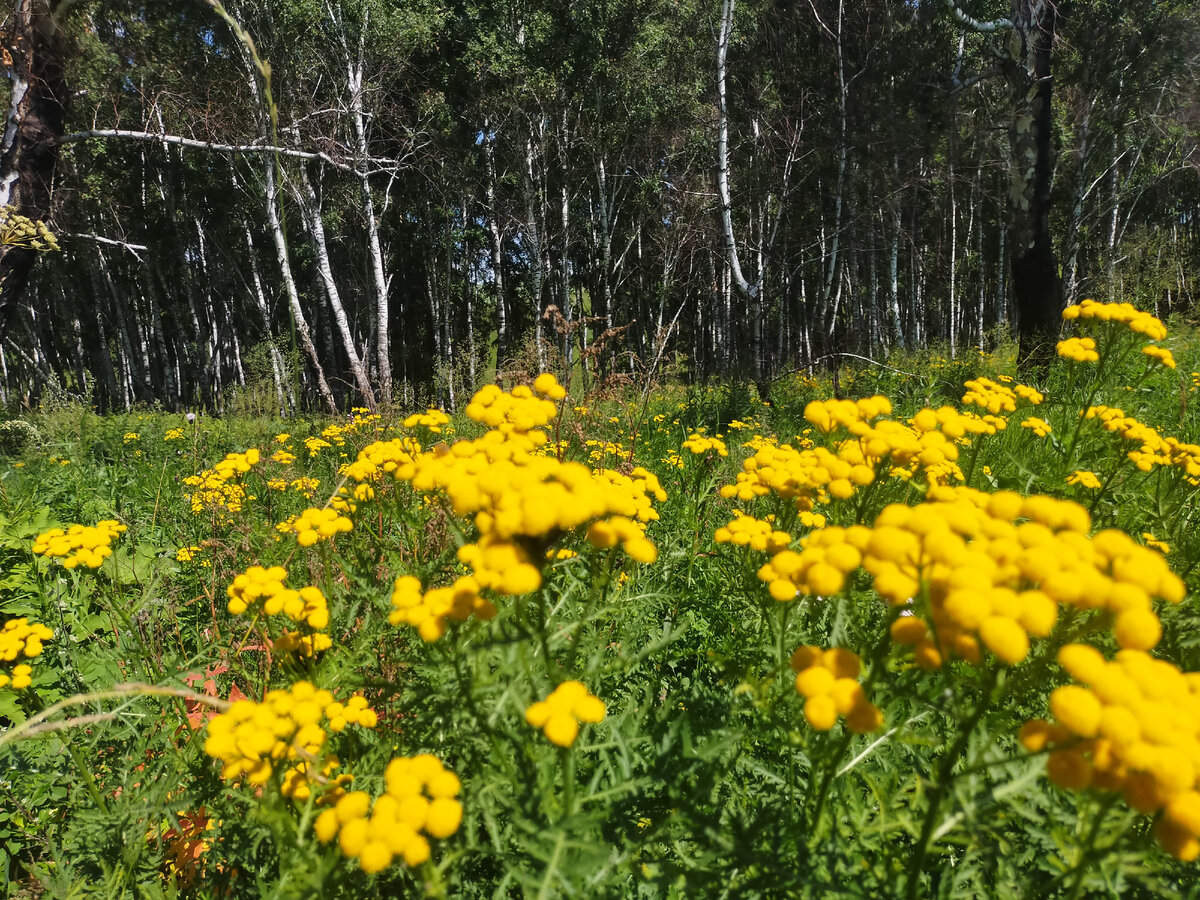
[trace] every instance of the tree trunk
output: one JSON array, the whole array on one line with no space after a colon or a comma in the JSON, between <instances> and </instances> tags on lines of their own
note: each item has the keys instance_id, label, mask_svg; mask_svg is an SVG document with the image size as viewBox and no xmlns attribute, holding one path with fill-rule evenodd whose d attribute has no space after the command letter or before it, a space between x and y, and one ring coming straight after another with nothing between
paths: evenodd
<instances>
[{"instance_id":1,"label":"tree trunk","mask_svg":"<svg viewBox=\"0 0 1200 900\"><path fill-rule=\"evenodd\" d=\"M17 0L6 41L5 68L10 87L10 104L0 145L0 206L13 206L18 214L37 220L50 219L52 187L58 155L57 138L62 135L67 91L63 75L62 39L53 16L53 4L47 0ZM38 252L21 246L0 249L0 338L5 331L12 309L24 290Z\"/></svg>"},{"instance_id":2,"label":"tree trunk","mask_svg":"<svg viewBox=\"0 0 1200 900\"><path fill-rule=\"evenodd\" d=\"M1016 51L1005 62L1013 106L1013 118L1010 128L1010 245L1012 282L1019 336L1018 365L1024 369L1040 369L1050 362L1059 328L1063 299L1062 284L1050 235L1049 218L1052 163L1051 55L1055 32L1056 8L1049 0L1014 0L1011 48Z\"/></svg>"}]
</instances>

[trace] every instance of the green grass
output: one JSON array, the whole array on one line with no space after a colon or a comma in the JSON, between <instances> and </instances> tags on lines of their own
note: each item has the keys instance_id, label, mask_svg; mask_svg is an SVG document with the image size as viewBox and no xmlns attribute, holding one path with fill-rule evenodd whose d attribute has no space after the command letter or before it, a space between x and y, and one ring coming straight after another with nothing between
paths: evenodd
<instances>
[{"instance_id":1,"label":"green grass","mask_svg":"<svg viewBox=\"0 0 1200 900\"><path fill-rule=\"evenodd\" d=\"M39 439L0 458L0 619L26 616L54 629L25 692L0 687L0 883L15 896L474 896L1173 896L1196 892L1196 867L1165 854L1153 837L1154 816L1137 813L1114 792L1061 790L1046 778L1046 754L1026 751L1016 737L1025 720L1049 716L1048 694L1069 678L1054 660L1062 643L1082 640L1113 656L1112 616L1103 611L1062 614L1056 630L1010 667L985 649L979 666L957 659L926 672L887 633L897 611L882 601L861 568L835 596L775 602L758 576L767 554L713 540L737 508L804 538L794 502L773 492L749 502L720 496L764 439L836 449L848 433L823 434L804 418L807 403L831 396L831 379L791 376L776 383L766 404L746 384L660 385L652 393L568 398L547 430L565 458L628 472L637 464L657 474L667 495L646 531L659 556L647 566L587 542L584 528L520 538L544 572L542 589L516 598L487 593L499 614L452 623L436 643L388 622L393 580L409 573L436 588L466 573L455 551L479 537L471 518L387 475L353 513L354 531L305 549L274 526L337 495L341 468L372 442L408 435L397 420L364 418L310 456L303 439L321 435L328 420L200 419L195 425L161 411L102 418L67 402L29 417ZM1179 369L1144 366L1140 337L1114 325L1100 334L1105 364L1057 363L1044 380L1045 403L1007 414L1008 428L960 446L959 466L970 488L1068 498L1090 509L1095 533L1109 527L1166 542L1170 567L1190 584L1183 604L1156 603L1164 633L1153 654L1190 673L1200 669L1193 568L1200 557L1194 486L1180 467L1161 463L1142 473L1125 454L1136 446L1079 415L1085 405L1108 404L1180 441L1198 440L1200 346L1183 327L1169 340ZM398 862L371 876L311 830L321 807L281 796L278 771L261 789L224 781L200 726L235 689L255 699L304 678L338 695L362 693L380 717L376 728L349 727L327 741L356 789L379 795L390 758L432 752L462 779L463 823L452 837L432 841L432 859L412 869ZM889 396L901 422L926 406L958 405L966 379L1011 373L1011 357L970 352L960 359L915 354L839 371L838 388L845 397ZM331 648L313 659L288 658L268 647L280 635L279 617L229 614L225 588L251 564L286 566L289 586L317 585L329 602ZM799 644L847 647L861 655L867 698L883 712L883 727L865 735L809 727L788 659ZM556 747L525 721L525 709L565 679L579 679L608 705L604 722L584 725L570 749ZM68 570L30 551L39 532L107 519L128 525L101 568ZM842 501L826 495L815 506L831 526L870 525L888 504L920 504L928 474L891 478L884 460L875 483ZM241 481L250 497L241 511L191 510L185 479L252 447L262 458ZM485 429L460 413L445 433L410 430L425 448L481 435ZM723 436L729 456L680 449L693 431ZM1105 486L1097 491L1065 483L1077 468L1097 472ZM1019 423L1035 414L1054 428L1042 439ZM290 484L302 476L321 482L311 501ZM545 550L570 549L578 555L546 562ZM289 448L295 462L270 459Z\"/></svg>"}]
</instances>

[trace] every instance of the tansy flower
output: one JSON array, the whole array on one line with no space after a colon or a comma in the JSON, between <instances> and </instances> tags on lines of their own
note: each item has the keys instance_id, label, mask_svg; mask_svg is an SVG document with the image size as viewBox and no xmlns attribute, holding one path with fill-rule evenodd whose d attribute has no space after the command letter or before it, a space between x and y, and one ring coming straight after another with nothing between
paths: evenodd
<instances>
[{"instance_id":1,"label":"tansy flower","mask_svg":"<svg viewBox=\"0 0 1200 900\"><path fill-rule=\"evenodd\" d=\"M527 722L534 727L542 729L548 740L561 747L570 747L576 739L580 722L597 723L605 718L606 706L599 698L591 694L583 684L577 681L568 681L559 685L545 700L536 702L527 708L525 716Z\"/></svg>"},{"instance_id":2,"label":"tansy flower","mask_svg":"<svg viewBox=\"0 0 1200 900\"><path fill-rule=\"evenodd\" d=\"M1082 487L1097 490L1101 488L1102 484L1099 478L1094 472L1083 470L1077 470L1067 476L1066 483L1069 485L1078 485Z\"/></svg>"},{"instance_id":3,"label":"tansy flower","mask_svg":"<svg viewBox=\"0 0 1200 900\"><path fill-rule=\"evenodd\" d=\"M325 809L314 821L314 832L319 841L329 844L336 836L341 853L357 862L364 872L376 873L390 866L397 857L410 867L419 866L431 857L431 849L428 838L443 839L457 832L462 818L462 806L457 798L461 788L460 780L432 755L422 754L411 758L401 757L390 760L385 773L385 792L374 800L364 791L345 792L332 808Z\"/></svg>"},{"instance_id":4,"label":"tansy flower","mask_svg":"<svg viewBox=\"0 0 1200 900\"><path fill-rule=\"evenodd\" d=\"M1051 433L1052 428L1049 423L1042 419L1037 417L1030 417L1021 422L1021 427L1030 429L1038 437L1044 437Z\"/></svg>"}]
</instances>

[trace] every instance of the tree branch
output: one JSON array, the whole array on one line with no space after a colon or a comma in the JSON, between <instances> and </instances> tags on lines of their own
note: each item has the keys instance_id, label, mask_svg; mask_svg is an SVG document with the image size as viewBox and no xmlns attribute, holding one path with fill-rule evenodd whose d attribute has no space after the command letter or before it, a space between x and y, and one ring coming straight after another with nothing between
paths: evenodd
<instances>
[{"instance_id":1,"label":"tree branch","mask_svg":"<svg viewBox=\"0 0 1200 900\"><path fill-rule=\"evenodd\" d=\"M1013 28L1012 20L1005 18L999 18L988 21L982 21L974 18L961 9L954 0L945 0L945 4L955 20L968 29L980 33L989 33Z\"/></svg>"},{"instance_id":2,"label":"tree branch","mask_svg":"<svg viewBox=\"0 0 1200 900\"><path fill-rule=\"evenodd\" d=\"M319 160L342 171L359 173L357 168L346 162L340 161L321 151L311 151L260 144L226 144L199 140L176 135L121 129L94 129L64 135L57 139L58 145L96 138L117 138L172 145L221 153L271 153L306 160ZM399 161L385 158L369 158L366 162L392 167L399 166Z\"/></svg>"}]
</instances>

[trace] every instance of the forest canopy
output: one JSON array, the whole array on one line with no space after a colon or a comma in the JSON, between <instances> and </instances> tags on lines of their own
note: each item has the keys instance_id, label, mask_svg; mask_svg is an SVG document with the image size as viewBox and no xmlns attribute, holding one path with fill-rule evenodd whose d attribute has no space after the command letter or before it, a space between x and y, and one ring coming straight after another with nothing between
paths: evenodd
<instances>
[{"instance_id":1,"label":"forest canopy","mask_svg":"<svg viewBox=\"0 0 1200 900\"><path fill-rule=\"evenodd\" d=\"M549 368L590 380L666 367L696 379L727 374L754 379L764 393L778 374L856 354L882 359L892 349L944 344L951 356L1056 325L1059 308L1086 297L1129 301L1163 315L1190 310L1196 287L1200 154L1200 17L1193 3L1105 0L1034 2L670 0L450 3L379 0L261 0L75 3L16 0L7 21L5 62L15 97L0 164L4 204L52 229L62 252L7 247L0 261L2 399L27 402L51 384L91 397L100 410L145 403L221 409L235 388L280 411L415 402L453 407L495 374Z\"/></svg>"}]
</instances>

